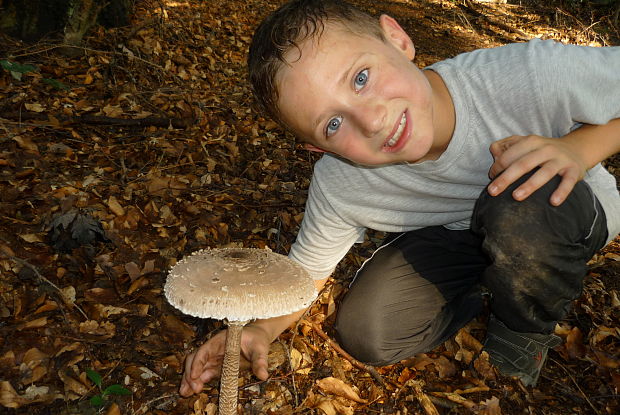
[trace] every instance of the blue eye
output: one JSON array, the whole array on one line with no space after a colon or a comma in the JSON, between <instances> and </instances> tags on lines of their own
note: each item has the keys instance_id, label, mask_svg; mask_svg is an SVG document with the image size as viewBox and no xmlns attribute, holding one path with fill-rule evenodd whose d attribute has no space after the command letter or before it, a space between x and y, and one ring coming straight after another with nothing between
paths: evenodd
<instances>
[{"instance_id":1,"label":"blue eye","mask_svg":"<svg viewBox=\"0 0 620 415\"><path fill-rule=\"evenodd\" d=\"M368 69L364 69L357 74L354 80L354 87L356 91L360 90L365 86L368 81L369 73Z\"/></svg>"},{"instance_id":2,"label":"blue eye","mask_svg":"<svg viewBox=\"0 0 620 415\"><path fill-rule=\"evenodd\" d=\"M336 133L340 126L342 122L342 116L338 116L331 119L330 119L326 127L325 133L327 137L328 137Z\"/></svg>"}]
</instances>

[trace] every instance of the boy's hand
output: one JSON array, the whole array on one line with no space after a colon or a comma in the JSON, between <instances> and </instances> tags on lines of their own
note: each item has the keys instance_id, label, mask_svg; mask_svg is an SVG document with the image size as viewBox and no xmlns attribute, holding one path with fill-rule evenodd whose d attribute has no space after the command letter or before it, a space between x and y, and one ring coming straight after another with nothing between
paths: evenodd
<instances>
[{"instance_id":1,"label":"boy's hand","mask_svg":"<svg viewBox=\"0 0 620 415\"><path fill-rule=\"evenodd\" d=\"M525 199L555 176L559 174L562 178L558 187L551 196L550 201L552 205L557 206L563 203L572 190L576 183L584 177L587 169L585 162L580 157L578 151L572 148L569 140L530 135L531 136L511 136L495 142L490 146L490 150L495 160L489 171L489 175L492 180L488 187L489 194L495 196L501 193L511 184L525 174L538 167L539 168L529 179L514 190L513 195L514 199L520 201Z\"/></svg>"},{"instance_id":2,"label":"boy's hand","mask_svg":"<svg viewBox=\"0 0 620 415\"><path fill-rule=\"evenodd\" d=\"M202 390L205 383L219 377L224 356L226 336L227 331L221 331L205 343L195 352L188 355L185 361L185 368L179 392L182 396L187 397ZM267 365L270 339L266 331L259 327L249 325L243 328L241 339L241 361L240 368L245 369L251 367L253 372L259 379L264 380L268 378Z\"/></svg>"}]
</instances>

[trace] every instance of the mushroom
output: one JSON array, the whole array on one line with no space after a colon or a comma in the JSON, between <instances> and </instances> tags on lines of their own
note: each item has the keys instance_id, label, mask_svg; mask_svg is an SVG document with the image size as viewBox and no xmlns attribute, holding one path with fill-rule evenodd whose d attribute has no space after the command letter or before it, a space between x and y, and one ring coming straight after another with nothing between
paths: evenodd
<instances>
[{"instance_id":1,"label":"mushroom","mask_svg":"<svg viewBox=\"0 0 620 415\"><path fill-rule=\"evenodd\" d=\"M224 320L228 328L220 382L219 411L221 415L236 414L241 330L251 320L275 317L292 313L310 305L316 296L316 291L312 280L303 267L285 256L266 249L242 248L220 248L201 250L188 255L171 268L164 289L165 296L171 304L182 312L200 318L212 318Z\"/></svg>"}]
</instances>

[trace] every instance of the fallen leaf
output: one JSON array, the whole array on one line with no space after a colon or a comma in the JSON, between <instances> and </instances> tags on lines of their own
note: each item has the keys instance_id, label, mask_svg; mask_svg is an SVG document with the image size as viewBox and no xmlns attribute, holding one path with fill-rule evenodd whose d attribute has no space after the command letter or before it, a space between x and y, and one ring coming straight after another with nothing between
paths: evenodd
<instances>
[{"instance_id":1,"label":"fallen leaf","mask_svg":"<svg viewBox=\"0 0 620 415\"><path fill-rule=\"evenodd\" d=\"M339 379L332 377L327 377L316 381L317 384L324 392L349 399L359 403L367 403L367 400L360 398L357 392L350 386L343 381Z\"/></svg>"},{"instance_id":2,"label":"fallen leaf","mask_svg":"<svg viewBox=\"0 0 620 415\"><path fill-rule=\"evenodd\" d=\"M25 103L24 106L27 110L39 113L45 111L45 107L44 107L39 103L29 104L31 103Z\"/></svg>"},{"instance_id":3,"label":"fallen leaf","mask_svg":"<svg viewBox=\"0 0 620 415\"><path fill-rule=\"evenodd\" d=\"M583 335L581 331L578 327L573 327L566 338L566 342L565 347L567 351L569 359L579 359L584 357L586 352L584 343L583 342Z\"/></svg>"},{"instance_id":4,"label":"fallen leaf","mask_svg":"<svg viewBox=\"0 0 620 415\"><path fill-rule=\"evenodd\" d=\"M110 105L110 104L105 106L102 110L102 111L106 116L111 117L118 117L123 114L124 111L123 111L122 107L118 106Z\"/></svg>"},{"instance_id":5,"label":"fallen leaf","mask_svg":"<svg viewBox=\"0 0 620 415\"><path fill-rule=\"evenodd\" d=\"M86 395L89 391L89 388L82 383L71 376L67 373L62 369L57 372L59 377L65 385L65 392L72 392L80 396Z\"/></svg>"},{"instance_id":6,"label":"fallen leaf","mask_svg":"<svg viewBox=\"0 0 620 415\"><path fill-rule=\"evenodd\" d=\"M19 395L8 381L0 381L0 404L5 407L10 408L18 408L28 402L28 401Z\"/></svg>"},{"instance_id":7,"label":"fallen leaf","mask_svg":"<svg viewBox=\"0 0 620 415\"><path fill-rule=\"evenodd\" d=\"M44 242L43 238L39 234L33 233L28 233L26 234L19 234L18 236L23 240L26 242L31 243L39 243Z\"/></svg>"},{"instance_id":8,"label":"fallen leaf","mask_svg":"<svg viewBox=\"0 0 620 415\"><path fill-rule=\"evenodd\" d=\"M503 415L500 406L500 402L497 397L493 396L493 397L482 402L481 403L477 413L481 415Z\"/></svg>"},{"instance_id":9,"label":"fallen leaf","mask_svg":"<svg viewBox=\"0 0 620 415\"><path fill-rule=\"evenodd\" d=\"M20 148L29 152L33 153L38 154L38 147L30 138L21 136L15 136L11 139L16 142Z\"/></svg>"},{"instance_id":10,"label":"fallen leaf","mask_svg":"<svg viewBox=\"0 0 620 415\"><path fill-rule=\"evenodd\" d=\"M108 206L110 210L113 213L117 216L121 216L125 215L125 209L121 206L119 202L114 196L110 196L108 199Z\"/></svg>"},{"instance_id":11,"label":"fallen leaf","mask_svg":"<svg viewBox=\"0 0 620 415\"><path fill-rule=\"evenodd\" d=\"M132 282L142 275L141 271L138 265L133 262L130 262L125 264L125 269L127 272Z\"/></svg>"}]
</instances>

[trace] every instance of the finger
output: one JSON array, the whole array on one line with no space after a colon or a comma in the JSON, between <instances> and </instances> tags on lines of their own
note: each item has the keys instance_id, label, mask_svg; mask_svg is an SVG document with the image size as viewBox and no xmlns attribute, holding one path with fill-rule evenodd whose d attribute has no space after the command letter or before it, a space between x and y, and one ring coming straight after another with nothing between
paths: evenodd
<instances>
[{"instance_id":1,"label":"finger","mask_svg":"<svg viewBox=\"0 0 620 415\"><path fill-rule=\"evenodd\" d=\"M194 377L192 375L193 368L200 364L196 359L197 353L191 353L186 357L185 362L185 368L182 379L179 391L182 396L189 396L194 393L198 393L203 389L204 384L201 380Z\"/></svg>"},{"instance_id":2,"label":"finger","mask_svg":"<svg viewBox=\"0 0 620 415\"><path fill-rule=\"evenodd\" d=\"M269 376L268 369L268 358L267 354L268 348L260 347L256 346L253 350L250 356L250 360L252 371L258 378L262 380L266 380Z\"/></svg>"},{"instance_id":3,"label":"finger","mask_svg":"<svg viewBox=\"0 0 620 415\"><path fill-rule=\"evenodd\" d=\"M554 206L558 206L562 204L566 199L573 189L576 184L580 179L577 175L568 173L563 175L560 183L558 187L552 194L550 198L550 203Z\"/></svg>"},{"instance_id":4,"label":"finger","mask_svg":"<svg viewBox=\"0 0 620 415\"><path fill-rule=\"evenodd\" d=\"M189 382L184 379L183 379L180 386L179 391L180 395L186 397L190 396L195 393L199 393L202 389L204 385L202 382L197 382L195 381Z\"/></svg>"},{"instance_id":5,"label":"finger","mask_svg":"<svg viewBox=\"0 0 620 415\"><path fill-rule=\"evenodd\" d=\"M498 157L511 147L514 144L522 138L521 136L510 136L505 138L498 140L494 142L490 145L490 151L494 158Z\"/></svg>"},{"instance_id":6,"label":"finger","mask_svg":"<svg viewBox=\"0 0 620 415\"><path fill-rule=\"evenodd\" d=\"M181 382L179 392L181 395L186 397L198 392L202 391L203 383L199 381L197 381L191 377L191 369L194 361L195 353L190 353L192 354L188 355L185 361L185 368Z\"/></svg>"},{"instance_id":7,"label":"finger","mask_svg":"<svg viewBox=\"0 0 620 415\"><path fill-rule=\"evenodd\" d=\"M518 136L511 136L504 139L492 143L490 150L493 157L494 161L489 170L489 177L493 180L516 160L531 150L526 147L522 144L526 141L526 137Z\"/></svg>"},{"instance_id":8,"label":"finger","mask_svg":"<svg viewBox=\"0 0 620 415\"><path fill-rule=\"evenodd\" d=\"M537 190L543 186L553 178L557 173L557 171L549 166L544 166L539 169L533 174L523 183L514 190L512 194L513 198L518 201L522 201L524 200Z\"/></svg>"},{"instance_id":9,"label":"finger","mask_svg":"<svg viewBox=\"0 0 620 415\"><path fill-rule=\"evenodd\" d=\"M192 379L196 379L200 377L204 370L209 357L209 347L208 343L204 343L193 355L192 360L190 363L190 370L187 370L187 362L186 365L186 373L188 373Z\"/></svg>"},{"instance_id":10,"label":"finger","mask_svg":"<svg viewBox=\"0 0 620 415\"><path fill-rule=\"evenodd\" d=\"M560 170L554 162L549 161L548 156L543 152L531 152L526 155L513 162L492 181L488 187L488 193L493 196L495 196L501 193L508 187L524 175L530 172L535 168L540 166L539 170L548 171L552 171L551 177L557 173ZM527 185L524 189L527 189Z\"/></svg>"}]
</instances>

